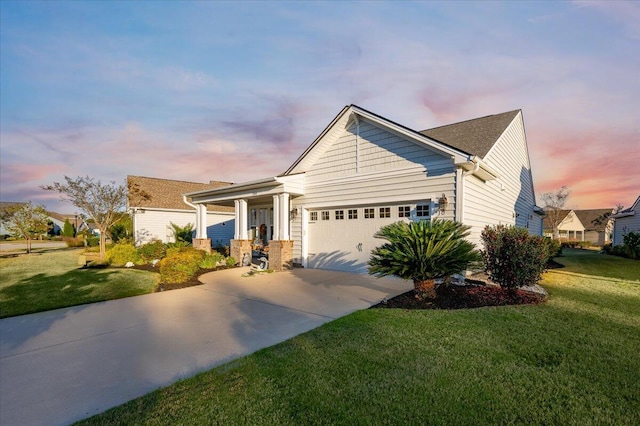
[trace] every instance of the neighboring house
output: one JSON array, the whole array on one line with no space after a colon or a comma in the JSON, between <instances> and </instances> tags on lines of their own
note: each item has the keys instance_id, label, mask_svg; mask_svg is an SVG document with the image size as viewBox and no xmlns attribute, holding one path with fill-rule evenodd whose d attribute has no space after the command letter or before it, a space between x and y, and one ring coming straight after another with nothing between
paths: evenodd
<instances>
[{"instance_id":1,"label":"neighboring house","mask_svg":"<svg viewBox=\"0 0 640 426\"><path fill-rule=\"evenodd\" d=\"M127 176L128 186L137 185L138 189L150 195L150 200L140 201L129 195L128 200L128 211L132 214L135 240L137 245L157 239L166 243L175 241L170 223L182 226L189 224L196 226L196 207L185 202L184 193L206 189L213 189L227 186L231 183L213 181L208 184L137 176ZM229 245L234 233L234 210L230 207L210 205L207 209L205 223L200 224L206 228L206 234L213 245Z\"/></svg>"},{"instance_id":2,"label":"neighboring house","mask_svg":"<svg viewBox=\"0 0 640 426\"><path fill-rule=\"evenodd\" d=\"M297 264L312 268L365 272L371 251L384 241L373 236L382 226L398 221L442 219L455 220L471 226L470 240L479 246L481 232L485 225L505 224L528 228L531 234L542 235L542 210L536 206L522 112L517 110L418 132L354 105L345 107L287 171L279 176L212 189L194 191L187 194L198 207L199 218L207 205L214 204L233 207L236 220L231 255L239 260L252 251L258 230L263 224L268 242L270 267L277 270ZM199 227L196 238L208 244Z\"/></svg>"},{"instance_id":3,"label":"neighboring house","mask_svg":"<svg viewBox=\"0 0 640 426\"><path fill-rule=\"evenodd\" d=\"M50 220L53 224L53 235L61 235L64 228L65 220L68 220L71 225L76 229L76 233L81 232L84 230L89 229L88 225L81 215L75 214L62 214L55 212L47 211Z\"/></svg>"},{"instance_id":4,"label":"neighboring house","mask_svg":"<svg viewBox=\"0 0 640 426\"><path fill-rule=\"evenodd\" d=\"M632 232L640 233L640 195L631 207L623 210L611 217L614 219L613 239L612 244L614 246L623 244L623 238L627 233Z\"/></svg>"},{"instance_id":5,"label":"neighboring house","mask_svg":"<svg viewBox=\"0 0 640 426\"><path fill-rule=\"evenodd\" d=\"M559 216L560 222L558 226L558 231L560 239L583 241L588 241L595 245L603 245L610 242L613 229L613 218L605 216L613 214L613 209L607 209L564 210L561 210ZM544 235L551 237L553 234L553 227L547 215L544 219Z\"/></svg>"},{"instance_id":6,"label":"neighboring house","mask_svg":"<svg viewBox=\"0 0 640 426\"><path fill-rule=\"evenodd\" d=\"M47 211L48 218L53 225L52 234L55 235L60 235L63 229L65 220L68 219L71 224L79 228L78 232L87 229L87 225L80 215L66 215L55 212ZM0 202L0 210L10 206L26 204L28 203L16 202ZM6 236L10 234L3 223L0 223L0 236Z\"/></svg>"}]
</instances>

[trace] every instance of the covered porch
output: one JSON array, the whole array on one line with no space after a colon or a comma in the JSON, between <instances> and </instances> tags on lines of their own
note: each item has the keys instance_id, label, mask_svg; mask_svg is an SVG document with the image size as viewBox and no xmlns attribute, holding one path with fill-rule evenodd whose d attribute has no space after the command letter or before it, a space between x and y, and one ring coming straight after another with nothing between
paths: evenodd
<instances>
[{"instance_id":1,"label":"covered porch","mask_svg":"<svg viewBox=\"0 0 640 426\"><path fill-rule=\"evenodd\" d=\"M293 241L291 237L291 221L293 217L291 202L292 198L304 195L304 173L270 178L185 194L196 208L196 235L194 241L194 247L205 250L211 250L211 241L206 236L206 205L210 204L234 206L235 222L234 237L231 241L230 254L240 265L250 263L254 256L268 258L268 268L278 271L289 269L293 266Z\"/></svg>"}]
</instances>

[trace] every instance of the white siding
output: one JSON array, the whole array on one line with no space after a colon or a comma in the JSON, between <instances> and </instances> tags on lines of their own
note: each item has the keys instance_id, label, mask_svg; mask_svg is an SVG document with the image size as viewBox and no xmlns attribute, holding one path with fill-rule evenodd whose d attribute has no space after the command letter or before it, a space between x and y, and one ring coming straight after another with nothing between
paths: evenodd
<instances>
[{"instance_id":1,"label":"white siding","mask_svg":"<svg viewBox=\"0 0 640 426\"><path fill-rule=\"evenodd\" d=\"M183 211L155 210L145 209L144 213L137 213L135 216L135 235L137 245L156 239L160 240L166 243L174 241L172 230L170 226L171 222L182 227L190 223L195 227L196 219L196 215L195 210L191 211ZM229 245L234 233L234 217L233 213L222 214L224 213L207 212L207 237L212 239L212 244Z\"/></svg>"},{"instance_id":2,"label":"white siding","mask_svg":"<svg viewBox=\"0 0 640 426\"><path fill-rule=\"evenodd\" d=\"M382 204L412 203L429 199L437 204L437 200L444 193L449 201L449 205L445 214L441 215L434 213L433 217L453 219L455 210L455 166L450 158L407 140L395 134L361 120L358 136L354 124L337 136L333 145L327 146L306 172L305 195L292 200L292 205L300 210L304 208L316 210L324 208L347 207L367 207ZM301 214L291 223L291 235L294 240L294 262L303 263L301 247L302 233Z\"/></svg>"},{"instance_id":3,"label":"white siding","mask_svg":"<svg viewBox=\"0 0 640 426\"><path fill-rule=\"evenodd\" d=\"M635 215L623 217L615 219L614 225L613 238L612 245L623 245L623 236L629 232L633 232L640 233L640 211L636 210Z\"/></svg>"},{"instance_id":4,"label":"white siding","mask_svg":"<svg viewBox=\"0 0 640 426\"><path fill-rule=\"evenodd\" d=\"M484 226L501 224L527 227L532 234L541 235L542 228L539 217L534 213L535 199L523 123L519 113L483 160L500 175L497 179L485 182L475 177L469 176L465 178L464 187L463 223L472 226L470 240L479 246L481 242L480 235Z\"/></svg>"}]
</instances>

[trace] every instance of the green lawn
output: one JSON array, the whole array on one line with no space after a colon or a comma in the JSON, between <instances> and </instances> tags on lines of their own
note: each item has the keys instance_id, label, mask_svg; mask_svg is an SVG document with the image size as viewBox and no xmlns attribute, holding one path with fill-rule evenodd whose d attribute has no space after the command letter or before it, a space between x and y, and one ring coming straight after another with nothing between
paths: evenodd
<instances>
[{"instance_id":1,"label":"green lawn","mask_svg":"<svg viewBox=\"0 0 640 426\"><path fill-rule=\"evenodd\" d=\"M640 261L633 261L620 257L609 255L603 255L596 251L591 250L569 249L563 249L563 255L554 259L564 265L563 271L604 277L624 279L634 281L640 281Z\"/></svg>"},{"instance_id":2,"label":"green lawn","mask_svg":"<svg viewBox=\"0 0 640 426\"><path fill-rule=\"evenodd\" d=\"M639 262L621 259L614 270L608 270L612 258L594 253L589 259L590 269L581 269L578 255L569 253L558 261L567 263L567 268L548 272L541 284L550 292L550 300L538 306L503 307L453 311L364 310L330 323L285 342L155 392L80 423L93 425L138 424L160 425L241 424L271 425L280 424L433 424L437 425L518 424L557 424L578 425L601 424L640 425L640 283L622 280ZM606 277L586 275L592 269L606 271Z\"/></svg>"},{"instance_id":3,"label":"green lawn","mask_svg":"<svg viewBox=\"0 0 640 426\"><path fill-rule=\"evenodd\" d=\"M132 296L153 292L159 280L158 274L136 270L79 268L77 261L81 250L58 250L14 257L0 257L0 318L49 310L59 308Z\"/></svg>"}]
</instances>

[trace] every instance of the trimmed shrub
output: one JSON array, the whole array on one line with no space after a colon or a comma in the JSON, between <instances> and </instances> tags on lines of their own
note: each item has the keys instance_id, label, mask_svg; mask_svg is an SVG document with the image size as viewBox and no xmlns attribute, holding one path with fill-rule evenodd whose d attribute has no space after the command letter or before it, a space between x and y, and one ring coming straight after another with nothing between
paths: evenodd
<instances>
[{"instance_id":1,"label":"trimmed shrub","mask_svg":"<svg viewBox=\"0 0 640 426\"><path fill-rule=\"evenodd\" d=\"M237 263L236 259L230 256L226 258L226 264L228 267L232 267L236 265Z\"/></svg>"},{"instance_id":2,"label":"trimmed shrub","mask_svg":"<svg viewBox=\"0 0 640 426\"><path fill-rule=\"evenodd\" d=\"M212 269L217 267L218 263L224 260L226 258L221 254L214 251L212 253L206 254L202 261L200 262L199 267L203 269Z\"/></svg>"},{"instance_id":3,"label":"trimmed shrub","mask_svg":"<svg viewBox=\"0 0 640 426\"><path fill-rule=\"evenodd\" d=\"M141 259L138 252L132 244L120 243L114 245L106 251L106 256L105 260L112 266L124 266L127 262L140 263Z\"/></svg>"},{"instance_id":4,"label":"trimmed shrub","mask_svg":"<svg viewBox=\"0 0 640 426\"><path fill-rule=\"evenodd\" d=\"M160 277L162 282L171 284L184 282L189 280L195 276L199 269L199 266L206 254L204 251L191 248L176 248L167 250L167 256L159 262L160 272Z\"/></svg>"},{"instance_id":5,"label":"trimmed shrub","mask_svg":"<svg viewBox=\"0 0 640 426\"><path fill-rule=\"evenodd\" d=\"M153 241L146 243L142 245L138 248L138 252L140 256L144 262L150 262L156 259L160 259L164 258L167 254L167 249L163 242L159 240L153 240Z\"/></svg>"},{"instance_id":6,"label":"trimmed shrub","mask_svg":"<svg viewBox=\"0 0 640 426\"><path fill-rule=\"evenodd\" d=\"M527 229L501 225L495 226L485 226L481 236L484 246L482 253L485 264L485 268L491 279L504 288L515 289L522 286L529 286L537 284L540 280L545 270L549 254L548 247L543 238L539 236L529 235Z\"/></svg>"}]
</instances>

